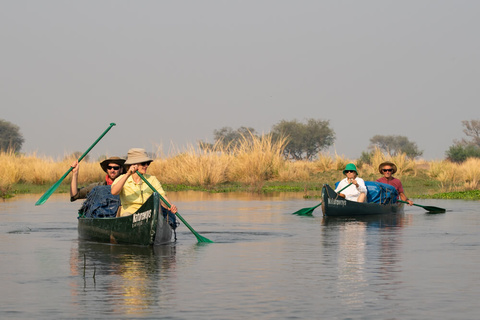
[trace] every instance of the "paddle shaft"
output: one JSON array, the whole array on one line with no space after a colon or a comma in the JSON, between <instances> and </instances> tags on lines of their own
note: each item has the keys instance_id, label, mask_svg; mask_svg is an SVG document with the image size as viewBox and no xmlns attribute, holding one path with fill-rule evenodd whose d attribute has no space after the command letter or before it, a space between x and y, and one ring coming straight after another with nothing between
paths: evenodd
<instances>
[{"instance_id":1,"label":"paddle shaft","mask_svg":"<svg viewBox=\"0 0 480 320\"><path fill-rule=\"evenodd\" d=\"M337 192L337 194L344 190L351 185L353 184L351 183L349 183L349 184Z\"/></svg>"},{"instance_id":2,"label":"paddle shaft","mask_svg":"<svg viewBox=\"0 0 480 320\"><path fill-rule=\"evenodd\" d=\"M188 223L178 212L175 213L179 218L187 227L197 238L200 242L214 242L197 233ZM168 208L172 208L169 202L155 189L141 173L137 170L136 172L139 177L155 192L158 194L162 201L166 204Z\"/></svg>"},{"instance_id":3,"label":"paddle shaft","mask_svg":"<svg viewBox=\"0 0 480 320\"><path fill-rule=\"evenodd\" d=\"M67 171L53 186L48 189L36 203L35 205L37 206L42 204L45 203L50 196L58 187L61 183L66 177L73 169L73 167L70 167ZM80 162L91 150L106 134L112 127L116 125L115 123L111 123L110 125L100 136L82 155L78 158L78 162Z\"/></svg>"},{"instance_id":4,"label":"paddle shaft","mask_svg":"<svg viewBox=\"0 0 480 320\"><path fill-rule=\"evenodd\" d=\"M438 207L430 206L425 206L413 203L414 206L417 206L423 208L428 211L431 212L446 212L446 209ZM408 202L401 200L396 200L399 202L408 204Z\"/></svg>"}]
</instances>

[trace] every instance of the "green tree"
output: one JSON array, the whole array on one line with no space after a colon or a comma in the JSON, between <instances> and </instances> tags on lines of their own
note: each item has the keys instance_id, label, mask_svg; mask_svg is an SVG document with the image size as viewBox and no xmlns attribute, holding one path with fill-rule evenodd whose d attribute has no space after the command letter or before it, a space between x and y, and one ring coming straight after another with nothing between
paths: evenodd
<instances>
[{"instance_id":1,"label":"green tree","mask_svg":"<svg viewBox=\"0 0 480 320\"><path fill-rule=\"evenodd\" d=\"M408 137L397 135L376 135L370 139L369 149L379 148L381 151L393 156L403 153L408 157L413 159L422 155L423 151L419 149L416 143L409 141Z\"/></svg>"},{"instance_id":2,"label":"green tree","mask_svg":"<svg viewBox=\"0 0 480 320\"><path fill-rule=\"evenodd\" d=\"M254 137L258 136L254 128L243 126L235 130L230 127L223 127L219 129L214 130L214 144L202 141L199 141L199 145L201 149L211 149L215 143L226 150L232 150L245 141L250 141Z\"/></svg>"},{"instance_id":3,"label":"green tree","mask_svg":"<svg viewBox=\"0 0 480 320\"><path fill-rule=\"evenodd\" d=\"M446 151L446 156L448 161L449 160L453 162L459 163L463 162L469 158L480 158L480 147L473 145L468 145L456 144L456 145L449 146L451 147Z\"/></svg>"},{"instance_id":4,"label":"green tree","mask_svg":"<svg viewBox=\"0 0 480 320\"><path fill-rule=\"evenodd\" d=\"M273 126L271 133L274 140L278 139L281 137L288 137L288 141L284 151L285 157L297 160L311 160L318 156L318 153L322 150L327 148L332 145L335 139L335 133L330 127L328 120L307 119L305 124L297 121L298 120L289 121L283 120Z\"/></svg>"},{"instance_id":5,"label":"green tree","mask_svg":"<svg viewBox=\"0 0 480 320\"><path fill-rule=\"evenodd\" d=\"M480 158L480 120L472 120L468 121L462 121L462 125L465 127L463 131L469 139L464 138L459 141L454 141L454 144L445 152L447 160L460 163L464 161L469 158Z\"/></svg>"},{"instance_id":6,"label":"green tree","mask_svg":"<svg viewBox=\"0 0 480 320\"><path fill-rule=\"evenodd\" d=\"M4 151L11 150L15 152L19 152L20 151L24 141L24 139L21 133L18 126L0 118L0 151Z\"/></svg>"}]
</instances>

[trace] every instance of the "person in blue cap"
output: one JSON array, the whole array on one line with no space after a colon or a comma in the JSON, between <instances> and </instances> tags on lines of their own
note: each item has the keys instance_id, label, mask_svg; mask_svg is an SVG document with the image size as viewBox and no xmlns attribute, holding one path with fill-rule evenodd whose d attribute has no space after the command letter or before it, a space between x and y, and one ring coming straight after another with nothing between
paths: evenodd
<instances>
[{"instance_id":1,"label":"person in blue cap","mask_svg":"<svg viewBox=\"0 0 480 320\"><path fill-rule=\"evenodd\" d=\"M363 179L358 177L357 167L352 163L348 163L342 173L346 176L346 177L338 183L338 185L335 190L339 196L351 201L361 202L365 202L367 197L367 189L365 183ZM342 192L338 193L341 189ZM348 185L350 185L346 188L345 187Z\"/></svg>"}]
</instances>

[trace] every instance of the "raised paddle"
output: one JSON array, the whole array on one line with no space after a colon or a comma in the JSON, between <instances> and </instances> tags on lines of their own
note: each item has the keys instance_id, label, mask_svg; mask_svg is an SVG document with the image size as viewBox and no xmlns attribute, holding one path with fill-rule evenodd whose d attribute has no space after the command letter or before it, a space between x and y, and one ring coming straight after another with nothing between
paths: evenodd
<instances>
[{"instance_id":1,"label":"raised paddle","mask_svg":"<svg viewBox=\"0 0 480 320\"><path fill-rule=\"evenodd\" d=\"M425 206L413 203L414 207L415 206L421 207L428 211L432 213L442 213L446 212L446 209L438 207L432 206ZM399 202L408 204L408 202L400 200L396 200Z\"/></svg>"},{"instance_id":2,"label":"raised paddle","mask_svg":"<svg viewBox=\"0 0 480 320\"><path fill-rule=\"evenodd\" d=\"M304 208L297 211L292 214L303 215L312 215L313 212L316 208L322 204L321 201L319 204L313 207L308 208ZM353 183L349 183L349 184L337 192L337 194L339 193L351 185Z\"/></svg>"},{"instance_id":3,"label":"raised paddle","mask_svg":"<svg viewBox=\"0 0 480 320\"><path fill-rule=\"evenodd\" d=\"M46 202L47 200L59 186L66 177L73 169L73 167L70 167L64 175L52 186L43 194L35 204L37 206L42 204ZM110 125L93 144L89 147L85 153L78 158L78 162L80 162L90 151L103 137L112 127L116 125L115 123L111 123Z\"/></svg>"},{"instance_id":4,"label":"raised paddle","mask_svg":"<svg viewBox=\"0 0 480 320\"><path fill-rule=\"evenodd\" d=\"M175 213L179 218L187 227L196 237L198 241L198 242L207 243L213 243L213 241L198 234L183 218L178 212ZM161 199L168 207L169 208L171 208L171 205L166 200L145 178L138 170L136 172L139 176L154 192L158 193Z\"/></svg>"}]
</instances>

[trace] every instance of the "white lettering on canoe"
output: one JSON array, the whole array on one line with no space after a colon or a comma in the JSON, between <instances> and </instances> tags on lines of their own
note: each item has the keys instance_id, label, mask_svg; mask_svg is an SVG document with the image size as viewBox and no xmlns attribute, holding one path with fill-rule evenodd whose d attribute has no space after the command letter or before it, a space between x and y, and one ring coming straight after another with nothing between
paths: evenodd
<instances>
[{"instance_id":1,"label":"white lettering on canoe","mask_svg":"<svg viewBox=\"0 0 480 320\"><path fill-rule=\"evenodd\" d=\"M136 212L133 216L132 225L133 226L139 222L146 220L147 220L151 217L152 211L153 210L151 210L143 212L137 213Z\"/></svg>"},{"instance_id":2,"label":"white lettering on canoe","mask_svg":"<svg viewBox=\"0 0 480 320\"><path fill-rule=\"evenodd\" d=\"M346 206L346 200L334 199L330 199L329 201L329 205L330 204L338 206Z\"/></svg>"}]
</instances>

